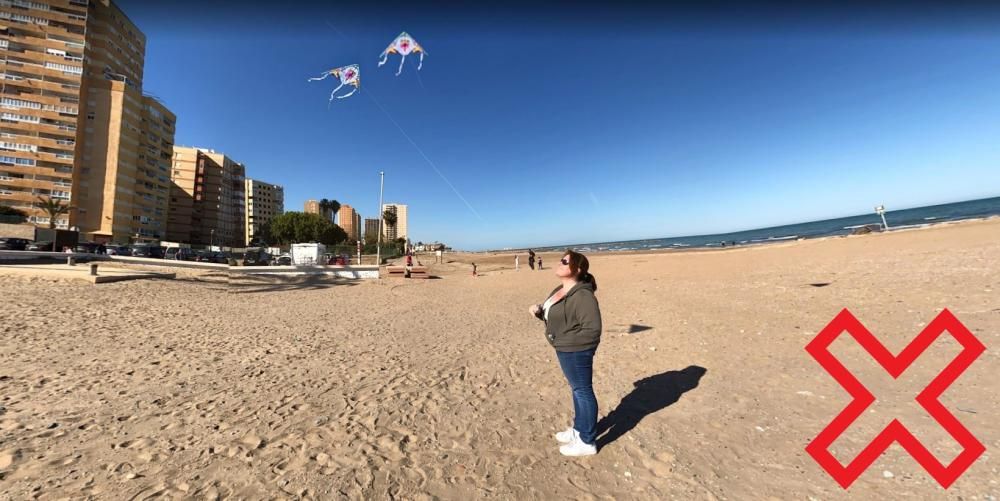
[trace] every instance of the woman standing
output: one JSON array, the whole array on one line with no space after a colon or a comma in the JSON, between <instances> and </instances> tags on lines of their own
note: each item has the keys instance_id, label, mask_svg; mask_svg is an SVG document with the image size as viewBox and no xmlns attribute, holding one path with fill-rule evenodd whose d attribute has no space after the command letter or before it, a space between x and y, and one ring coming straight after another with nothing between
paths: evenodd
<instances>
[{"instance_id":1,"label":"woman standing","mask_svg":"<svg viewBox=\"0 0 1000 501\"><path fill-rule=\"evenodd\" d=\"M594 355L599 344L602 328L600 309L594 294L597 288L596 279L589 272L589 260L583 255L568 249L554 271L563 283L552 291L544 303L534 305L529 308L530 313L546 323L546 337L555 350L562 370L571 388L575 415L572 427L555 434L556 440L561 443L560 452L567 456L583 456L596 454L596 429L598 406L592 383Z\"/></svg>"}]
</instances>

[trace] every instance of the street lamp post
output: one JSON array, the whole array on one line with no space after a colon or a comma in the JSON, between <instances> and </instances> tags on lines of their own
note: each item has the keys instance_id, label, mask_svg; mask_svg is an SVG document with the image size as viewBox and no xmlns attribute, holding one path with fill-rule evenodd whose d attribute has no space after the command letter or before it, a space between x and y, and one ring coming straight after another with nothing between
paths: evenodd
<instances>
[{"instance_id":1,"label":"street lamp post","mask_svg":"<svg viewBox=\"0 0 1000 501\"><path fill-rule=\"evenodd\" d=\"M210 249L214 251L214 229L211 229L210 232Z\"/></svg>"},{"instance_id":2,"label":"street lamp post","mask_svg":"<svg viewBox=\"0 0 1000 501\"><path fill-rule=\"evenodd\" d=\"M379 210L379 229L377 239L377 260L376 264L380 270L381 262L380 256L381 244L381 240L383 228L383 223L384 217L382 212L384 181L384 171L380 171L380 190L378 210Z\"/></svg>"}]
</instances>

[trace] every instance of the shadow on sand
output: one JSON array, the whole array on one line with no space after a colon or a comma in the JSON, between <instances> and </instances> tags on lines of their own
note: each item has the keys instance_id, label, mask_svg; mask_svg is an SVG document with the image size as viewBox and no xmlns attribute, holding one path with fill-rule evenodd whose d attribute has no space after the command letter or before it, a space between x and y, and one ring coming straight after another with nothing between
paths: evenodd
<instances>
[{"instance_id":1,"label":"shadow on sand","mask_svg":"<svg viewBox=\"0 0 1000 501\"><path fill-rule=\"evenodd\" d=\"M634 383L634 389L624 397L614 410L597 423L597 445L599 449L613 442L634 428L643 418L677 402L683 394L697 387L701 379L708 370L699 366L690 366L680 371L669 371L642 379Z\"/></svg>"},{"instance_id":2,"label":"shadow on sand","mask_svg":"<svg viewBox=\"0 0 1000 501\"><path fill-rule=\"evenodd\" d=\"M631 324L626 331L626 334L633 334L653 329L653 327L636 324Z\"/></svg>"}]
</instances>

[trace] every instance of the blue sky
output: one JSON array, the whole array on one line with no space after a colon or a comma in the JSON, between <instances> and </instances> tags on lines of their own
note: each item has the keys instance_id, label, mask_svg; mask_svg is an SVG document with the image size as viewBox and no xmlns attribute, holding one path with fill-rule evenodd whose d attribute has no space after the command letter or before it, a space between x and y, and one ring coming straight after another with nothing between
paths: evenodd
<instances>
[{"instance_id":1,"label":"blue sky","mask_svg":"<svg viewBox=\"0 0 1000 501\"><path fill-rule=\"evenodd\" d=\"M833 10L788 11L748 4L740 9L700 10L581 4L574 11L508 3L506 12L383 4L376 8L320 3L287 4L244 2L187 5L184 9L137 0L122 0L119 4L148 37L144 86L178 115L176 144L215 148L246 164L249 176L286 187L286 210L300 210L307 198L334 198L373 218L377 209L379 170L386 172L385 200L409 204L411 238L476 249L707 234L866 213L880 202L893 209L1000 195L1000 32L990 29L1000 18L997 11L973 7L933 11ZM408 60L401 76L393 76L399 59L377 68L378 54L404 29L429 52L418 74L416 57ZM327 105L333 81L306 82L331 67L361 63L362 92ZM471 210L425 159L424 155L471 205Z\"/></svg>"}]
</instances>

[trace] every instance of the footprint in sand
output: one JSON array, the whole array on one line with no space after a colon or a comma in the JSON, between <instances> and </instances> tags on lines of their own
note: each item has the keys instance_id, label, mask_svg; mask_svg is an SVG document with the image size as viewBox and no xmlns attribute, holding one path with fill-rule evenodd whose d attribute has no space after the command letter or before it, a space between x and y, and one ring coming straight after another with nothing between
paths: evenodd
<instances>
[{"instance_id":1,"label":"footprint in sand","mask_svg":"<svg viewBox=\"0 0 1000 501\"><path fill-rule=\"evenodd\" d=\"M8 450L6 451L0 451L0 470L6 469L10 467L15 463L19 461L23 456L22 450Z\"/></svg>"}]
</instances>

